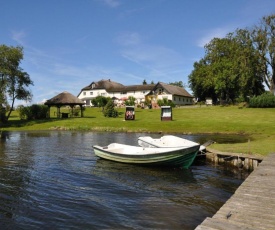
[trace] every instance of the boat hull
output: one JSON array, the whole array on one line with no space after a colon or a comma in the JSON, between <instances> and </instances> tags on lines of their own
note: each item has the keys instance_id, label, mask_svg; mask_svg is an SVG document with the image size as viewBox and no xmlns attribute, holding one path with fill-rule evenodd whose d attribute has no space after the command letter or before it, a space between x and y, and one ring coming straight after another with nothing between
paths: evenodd
<instances>
[{"instance_id":1,"label":"boat hull","mask_svg":"<svg viewBox=\"0 0 275 230\"><path fill-rule=\"evenodd\" d=\"M128 154L124 154L112 152L100 146L93 146L94 148L95 155L101 158L118 162L125 163L142 165L157 166L172 166L176 167L189 168L193 162L199 150L199 145L188 148L169 148L169 151L149 154L135 153L131 152L130 148ZM157 149L159 148L154 148ZM152 148L151 149L152 152Z\"/></svg>"}]
</instances>

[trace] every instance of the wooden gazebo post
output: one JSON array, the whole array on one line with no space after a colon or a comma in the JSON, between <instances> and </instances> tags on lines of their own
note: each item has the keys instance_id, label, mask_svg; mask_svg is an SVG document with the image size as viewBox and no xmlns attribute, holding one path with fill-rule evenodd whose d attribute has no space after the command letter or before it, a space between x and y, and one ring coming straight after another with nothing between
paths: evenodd
<instances>
[{"instance_id":1,"label":"wooden gazebo post","mask_svg":"<svg viewBox=\"0 0 275 230\"><path fill-rule=\"evenodd\" d=\"M61 105L57 105L57 118L61 118L60 113L60 111Z\"/></svg>"},{"instance_id":2,"label":"wooden gazebo post","mask_svg":"<svg viewBox=\"0 0 275 230\"><path fill-rule=\"evenodd\" d=\"M50 107L52 106L48 105L48 107L47 118L50 118Z\"/></svg>"},{"instance_id":3,"label":"wooden gazebo post","mask_svg":"<svg viewBox=\"0 0 275 230\"><path fill-rule=\"evenodd\" d=\"M80 105L81 113L81 117L83 117L83 107L84 106Z\"/></svg>"},{"instance_id":4,"label":"wooden gazebo post","mask_svg":"<svg viewBox=\"0 0 275 230\"><path fill-rule=\"evenodd\" d=\"M75 105L70 105L71 109L72 117L74 116L74 108L73 110L74 106Z\"/></svg>"}]
</instances>

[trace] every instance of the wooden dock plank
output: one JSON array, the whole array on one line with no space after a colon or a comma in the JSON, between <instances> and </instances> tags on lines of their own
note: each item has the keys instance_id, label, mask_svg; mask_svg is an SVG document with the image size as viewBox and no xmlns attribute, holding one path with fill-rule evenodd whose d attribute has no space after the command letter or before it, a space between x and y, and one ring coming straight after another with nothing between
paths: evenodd
<instances>
[{"instance_id":1,"label":"wooden dock plank","mask_svg":"<svg viewBox=\"0 0 275 230\"><path fill-rule=\"evenodd\" d=\"M207 229L217 229L230 230L234 229L243 230L241 229L250 230L254 230L254 228L252 228L249 226L245 224L238 223L231 221L226 220L214 219L207 218L200 226L207 227ZM200 228L201 230L206 228Z\"/></svg>"},{"instance_id":2,"label":"wooden dock plank","mask_svg":"<svg viewBox=\"0 0 275 230\"><path fill-rule=\"evenodd\" d=\"M249 230L264 229L275 229L275 153L273 153L263 159L263 160L260 164L248 177L235 192L233 196L222 206L212 218L206 218L195 230L221 229L223 230L232 229L245 229Z\"/></svg>"},{"instance_id":3,"label":"wooden dock plank","mask_svg":"<svg viewBox=\"0 0 275 230\"><path fill-rule=\"evenodd\" d=\"M266 186L260 187L256 187L256 188L252 186L247 186L240 189L234 194L243 194L250 195L248 194L254 195L252 194L257 195L266 196L272 199L273 198L275 198L275 186L270 188L271 187ZM253 190L253 191L250 190L254 189ZM250 193L252 192L253 194Z\"/></svg>"},{"instance_id":4,"label":"wooden dock plank","mask_svg":"<svg viewBox=\"0 0 275 230\"><path fill-rule=\"evenodd\" d=\"M229 202L222 207L227 208L233 210L238 210L240 208L244 209L248 209L257 211L262 212L262 210L258 208L261 204L261 202L241 202L244 200L240 199L238 200L234 200L233 202ZM264 206L266 207L264 209L267 213L270 209L271 210L275 209L274 203L273 205ZM217 212L218 213L220 210Z\"/></svg>"},{"instance_id":5,"label":"wooden dock plank","mask_svg":"<svg viewBox=\"0 0 275 230\"><path fill-rule=\"evenodd\" d=\"M222 209L224 210L216 214L213 218L226 219L235 220L233 221L238 221L238 219L242 219L248 216L254 219L255 220L263 221L264 220L266 222L275 224L274 214L266 212L265 210L260 210L256 211L245 209L247 210L238 211L240 210L235 210L233 211L229 209L227 210ZM265 213L264 214L264 215L261 214Z\"/></svg>"},{"instance_id":6,"label":"wooden dock plank","mask_svg":"<svg viewBox=\"0 0 275 230\"><path fill-rule=\"evenodd\" d=\"M242 211L243 212L237 211L224 211L224 213L218 212L220 213L215 214L213 218L211 220L217 219L220 220L227 220L228 222L232 222L237 223L249 225L250 227L255 226L259 226L260 224L263 228L268 229L274 229L275 224L274 215L272 214L267 215L265 211L263 209L262 212L258 212Z\"/></svg>"},{"instance_id":7,"label":"wooden dock plank","mask_svg":"<svg viewBox=\"0 0 275 230\"><path fill-rule=\"evenodd\" d=\"M275 204L275 197L273 197L270 195L268 196L267 194L263 195L259 192L254 194L248 193L239 193L241 192L235 194L240 196L239 197L237 200L242 200L248 202L252 202L256 201L264 204L265 203L269 204L270 205Z\"/></svg>"}]
</instances>

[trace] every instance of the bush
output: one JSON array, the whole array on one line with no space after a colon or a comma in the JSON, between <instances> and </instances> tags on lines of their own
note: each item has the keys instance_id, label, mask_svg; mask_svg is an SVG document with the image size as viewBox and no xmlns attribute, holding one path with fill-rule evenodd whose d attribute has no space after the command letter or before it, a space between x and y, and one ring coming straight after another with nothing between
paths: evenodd
<instances>
[{"instance_id":1,"label":"bush","mask_svg":"<svg viewBox=\"0 0 275 230\"><path fill-rule=\"evenodd\" d=\"M171 106L173 109L175 106L175 104L171 101L166 98L163 98L163 100L159 99L157 102L157 103L160 107L163 106Z\"/></svg>"},{"instance_id":2,"label":"bush","mask_svg":"<svg viewBox=\"0 0 275 230\"><path fill-rule=\"evenodd\" d=\"M77 107L75 108L70 111L71 117L76 117L80 115L81 111L80 107ZM83 113L85 111L85 107L83 107L82 110Z\"/></svg>"},{"instance_id":3,"label":"bush","mask_svg":"<svg viewBox=\"0 0 275 230\"><path fill-rule=\"evenodd\" d=\"M249 107L254 108L275 108L275 96L269 92L267 92L259 96L255 96L250 99L249 103Z\"/></svg>"},{"instance_id":4,"label":"bush","mask_svg":"<svg viewBox=\"0 0 275 230\"><path fill-rule=\"evenodd\" d=\"M130 97L125 101L125 105L128 106L134 106L135 104L135 102L136 98L132 96L128 96Z\"/></svg>"},{"instance_id":5,"label":"bush","mask_svg":"<svg viewBox=\"0 0 275 230\"><path fill-rule=\"evenodd\" d=\"M118 111L114 108L114 104L112 100L109 100L105 107L104 108L103 113L105 117L118 117Z\"/></svg>"},{"instance_id":6,"label":"bush","mask_svg":"<svg viewBox=\"0 0 275 230\"><path fill-rule=\"evenodd\" d=\"M24 119L28 120L43 119L47 118L48 108L48 107L44 105L40 105L34 104L30 106L26 106L26 107L22 105L18 107L19 116L21 120Z\"/></svg>"}]
</instances>

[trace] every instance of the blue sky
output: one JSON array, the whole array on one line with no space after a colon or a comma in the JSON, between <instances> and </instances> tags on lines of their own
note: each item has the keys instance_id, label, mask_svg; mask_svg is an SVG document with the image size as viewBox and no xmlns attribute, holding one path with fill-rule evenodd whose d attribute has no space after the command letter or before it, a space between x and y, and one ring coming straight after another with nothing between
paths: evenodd
<instances>
[{"instance_id":1,"label":"blue sky","mask_svg":"<svg viewBox=\"0 0 275 230\"><path fill-rule=\"evenodd\" d=\"M30 88L33 94L33 103L39 103L54 96L59 93L67 91L77 96L81 89L94 81L109 79L127 85L142 84L144 79L149 83L181 81L186 84L188 83L188 76L193 69L193 64L204 56L204 45L215 37L224 37L228 32L233 32L238 28L250 28L254 25L258 25L262 17L275 13L275 0L269 0L115 0L0 0L0 44L11 46L24 46L24 59L20 66L29 74L35 85Z\"/></svg>"}]
</instances>

